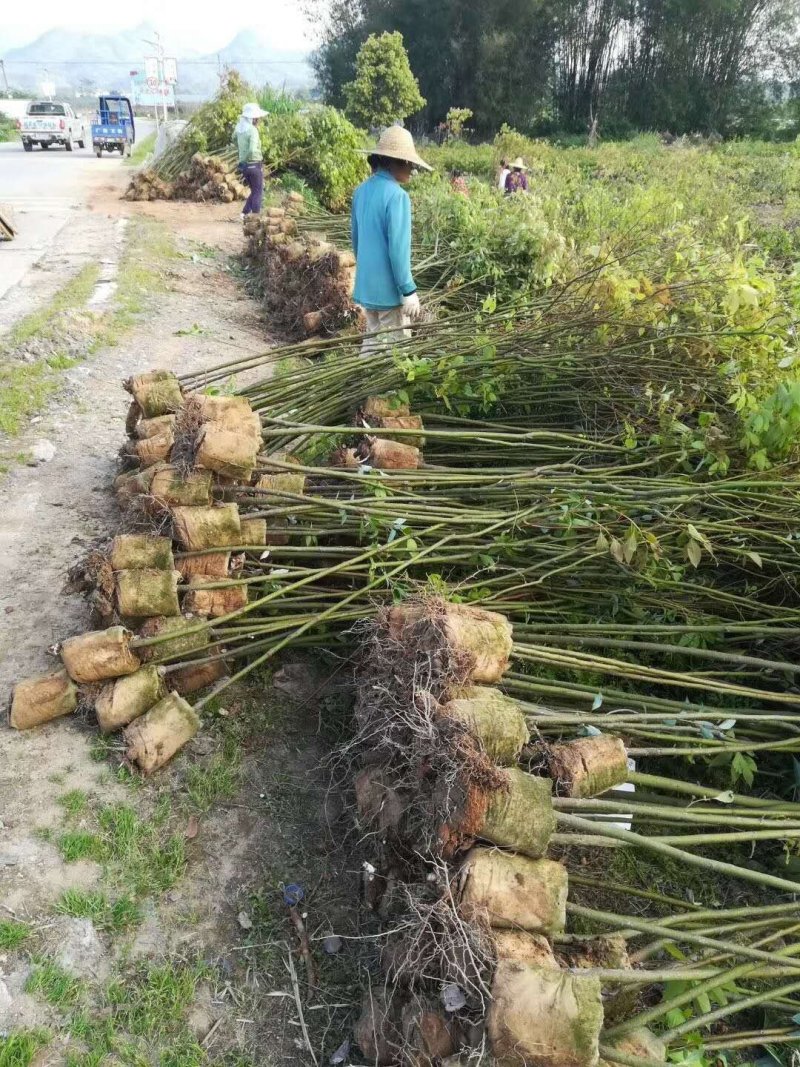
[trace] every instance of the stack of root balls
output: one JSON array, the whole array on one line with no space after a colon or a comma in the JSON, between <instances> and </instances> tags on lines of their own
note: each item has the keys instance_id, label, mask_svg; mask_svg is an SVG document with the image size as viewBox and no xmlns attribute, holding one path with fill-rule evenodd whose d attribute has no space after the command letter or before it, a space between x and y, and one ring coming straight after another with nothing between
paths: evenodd
<instances>
[{"instance_id":1,"label":"stack of root balls","mask_svg":"<svg viewBox=\"0 0 800 1067\"><path fill-rule=\"evenodd\" d=\"M63 667L52 673L18 682L12 697L9 725L21 731L80 710L93 710L102 733L123 730L127 760L148 774L164 765L200 728L200 718L185 698L213 684L227 684L229 659L243 653L242 635L236 623L226 632L216 628L253 608L248 591L268 580L271 564L263 562L275 548L289 543L285 502L306 498L306 477L291 454L262 452L262 422L245 397L184 392L172 371L156 370L129 379L124 385L131 397L126 423L128 438L120 453L122 471L115 480L116 497L124 517L122 533L94 547L71 572L72 588L86 595L100 630L69 638L57 647ZM376 468L418 467L423 460L420 448L368 433L378 426L418 430L417 444L422 445L422 421L386 397L368 398L354 417L354 453ZM224 633L240 644L229 650Z\"/></svg>"},{"instance_id":2,"label":"stack of root balls","mask_svg":"<svg viewBox=\"0 0 800 1067\"><path fill-rule=\"evenodd\" d=\"M629 969L624 939L614 936L564 937L568 890L568 868L547 854L556 825L552 796L555 776L560 795L589 796L624 782L628 765L622 740L594 736L554 746L533 775L520 767L531 746L525 717L518 703L494 687L507 669L512 648L512 627L502 615L434 598L386 609L368 629L357 689L357 750L361 767L355 780L356 803L369 859L364 864L364 900L379 924L380 974L374 974L354 1033L363 1054L374 1065L417 1064L487 1053L502 1067L593 1067L599 1061L603 1020L623 1006L604 997L593 968ZM663 1062L665 1048L649 1031L636 1031L605 1052Z\"/></svg>"},{"instance_id":3,"label":"stack of root balls","mask_svg":"<svg viewBox=\"0 0 800 1067\"><path fill-rule=\"evenodd\" d=\"M252 216L245 221L245 254L256 278L271 323L287 337L294 339L321 334L333 334L340 330L360 323L361 314L351 300L355 274L355 259L351 251L339 251L332 244L313 234L298 236L294 217L302 211L302 196L289 193L282 206L266 208L260 216Z\"/></svg>"},{"instance_id":4,"label":"stack of root balls","mask_svg":"<svg viewBox=\"0 0 800 1067\"><path fill-rule=\"evenodd\" d=\"M208 621L240 610L248 603L248 585L237 575L248 544L265 545L266 521L242 518L238 505L221 499L232 487L252 480L262 439L259 419L244 398L183 394L176 376L161 370L130 378L125 387L133 396L126 424L130 437L121 454L125 470L116 480L116 493L130 529L146 528L148 532L119 533L110 543L93 550L72 576L87 593L102 629L67 639L58 648L63 667L52 674L19 682L11 699L10 726L22 730L91 706L103 733L124 729L127 759L147 774L165 764L199 729L200 719L184 697L226 676L224 655L202 659L210 640Z\"/></svg>"},{"instance_id":5,"label":"stack of root balls","mask_svg":"<svg viewBox=\"0 0 800 1067\"><path fill-rule=\"evenodd\" d=\"M223 158L196 153L192 158L188 170L180 174L172 182L161 179L152 169L138 172L131 181L125 195L126 199L134 201L168 199L231 203L247 197L247 189L229 163Z\"/></svg>"}]
</instances>

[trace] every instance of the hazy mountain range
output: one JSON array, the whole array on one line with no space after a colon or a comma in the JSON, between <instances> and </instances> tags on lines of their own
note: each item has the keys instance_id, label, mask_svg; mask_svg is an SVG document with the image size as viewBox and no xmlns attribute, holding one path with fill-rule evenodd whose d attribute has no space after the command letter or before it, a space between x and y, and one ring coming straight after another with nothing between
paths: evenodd
<instances>
[{"instance_id":1,"label":"hazy mountain range","mask_svg":"<svg viewBox=\"0 0 800 1067\"><path fill-rule=\"evenodd\" d=\"M83 33L67 28L56 28L48 31L26 46L9 49L0 54L5 62L6 76L11 87L35 92L44 80L56 81L57 88L88 91L129 88L131 70L144 71L144 55L153 52L142 41L153 38L154 27L144 23L131 29L114 34ZM293 89L308 88L314 81L306 52L275 49L254 30L243 30L217 51L202 55L185 49L166 53L178 56L179 94L210 95L218 85L218 72L226 65L235 67L256 87L268 83Z\"/></svg>"}]
</instances>

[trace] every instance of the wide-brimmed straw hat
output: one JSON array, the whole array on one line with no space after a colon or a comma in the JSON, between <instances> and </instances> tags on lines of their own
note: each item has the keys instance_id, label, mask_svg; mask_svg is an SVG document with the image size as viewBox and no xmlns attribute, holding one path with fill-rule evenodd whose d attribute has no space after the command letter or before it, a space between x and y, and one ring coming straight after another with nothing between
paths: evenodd
<instances>
[{"instance_id":1,"label":"wide-brimmed straw hat","mask_svg":"<svg viewBox=\"0 0 800 1067\"><path fill-rule=\"evenodd\" d=\"M517 157L515 160L508 164L510 169L517 169L525 171L529 169L524 163L523 159L521 157Z\"/></svg>"},{"instance_id":2,"label":"wide-brimmed straw hat","mask_svg":"<svg viewBox=\"0 0 800 1067\"><path fill-rule=\"evenodd\" d=\"M377 144L374 148L363 150L366 155L375 155L403 161L428 171L433 169L417 153L412 136L405 128L397 126L390 126L383 131Z\"/></svg>"},{"instance_id":3,"label":"wide-brimmed straw hat","mask_svg":"<svg viewBox=\"0 0 800 1067\"><path fill-rule=\"evenodd\" d=\"M250 120L265 117L268 113L262 109L258 103L254 102L251 102L244 105L242 112L242 117Z\"/></svg>"}]
</instances>

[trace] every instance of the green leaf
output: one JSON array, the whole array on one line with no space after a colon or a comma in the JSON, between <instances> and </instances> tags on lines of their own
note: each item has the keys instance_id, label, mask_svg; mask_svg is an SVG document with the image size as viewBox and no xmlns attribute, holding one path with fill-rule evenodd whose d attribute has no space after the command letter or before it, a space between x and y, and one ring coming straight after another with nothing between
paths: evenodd
<instances>
[{"instance_id":1,"label":"green leaf","mask_svg":"<svg viewBox=\"0 0 800 1067\"><path fill-rule=\"evenodd\" d=\"M612 556L618 563L622 564L624 561L624 553L622 543L616 538L612 538L610 545L610 552Z\"/></svg>"},{"instance_id":2,"label":"green leaf","mask_svg":"<svg viewBox=\"0 0 800 1067\"><path fill-rule=\"evenodd\" d=\"M761 569L763 566L763 562L761 556L757 552L753 551L746 551L745 554L747 557Z\"/></svg>"},{"instance_id":3,"label":"green leaf","mask_svg":"<svg viewBox=\"0 0 800 1067\"><path fill-rule=\"evenodd\" d=\"M597 693L594 698L591 709L593 711L598 710L602 706L603 702L603 696L601 693Z\"/></svg>"},{"instance_id":4,"label":"green leaf","mask_svg":"<svg viewBox=\"0 0 800 1067\"><path fill-rule=\"evenodd\" d=\"M705 1014L711 1012L711 1003L707 993L702 993L694 1000L701 1014Z\"/></svg>"},{"instance_id":5,"label":"green leaf","mask_svg":"<svg viewBox=\"0 0 800 1067\"><path fill-rule=\"evenodd\" d=\"M597 538L595 546L596 550L600 552L608 551L609 546L609 542L603 531L600 531Z\"/></svg>"},{"instance_id":6,"label":"green leaf","mask_svg":"<svg viewBox=\"0 0 800 1067\"><path fill-rule=\"evenodd\" d=\"M636 529L632 526L625 540L623 548L623 555L626 563L630 563L635 555L638 544L638 538Z\"/></svg>"},{"instance_id":7,"label":"green leaf","mask_svg":"<svg viewBox=\"0 0 800 1067\"><path fill-rule=\"evenodd\" d=\"M686 546L686 554L689 561L695 568L697 568L702 558L702 548L698 541L691 539Z\"/></svg>"}]
</instances>

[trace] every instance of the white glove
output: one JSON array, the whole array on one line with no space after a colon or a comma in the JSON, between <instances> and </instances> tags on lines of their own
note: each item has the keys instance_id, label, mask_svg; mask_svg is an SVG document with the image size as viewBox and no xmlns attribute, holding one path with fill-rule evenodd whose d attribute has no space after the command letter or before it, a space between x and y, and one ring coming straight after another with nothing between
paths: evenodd
<instances>
[{"instance_id":1,"label":"white glove","mask_svg":"<svg viewBox=\"0 0 800 1067\"><path fill-rule=\"evenodd\" d=\"M415 290L415 292L402 298L402 306L404 315L407 320L412 322L417 320L421 316L422 310L418 294Z\"/></svg>"}]
</instances>

